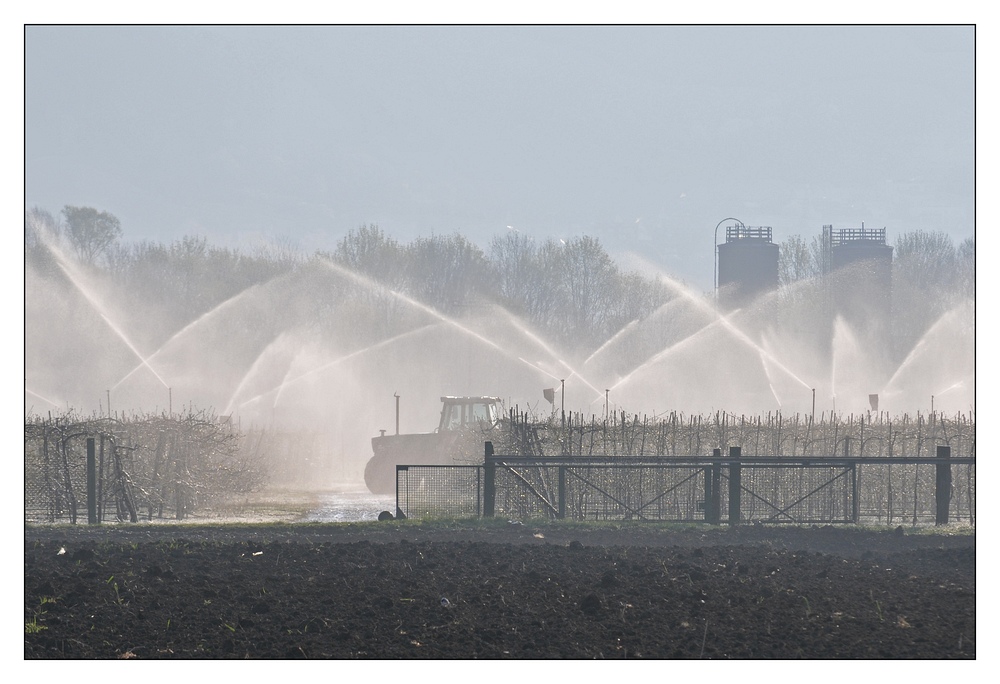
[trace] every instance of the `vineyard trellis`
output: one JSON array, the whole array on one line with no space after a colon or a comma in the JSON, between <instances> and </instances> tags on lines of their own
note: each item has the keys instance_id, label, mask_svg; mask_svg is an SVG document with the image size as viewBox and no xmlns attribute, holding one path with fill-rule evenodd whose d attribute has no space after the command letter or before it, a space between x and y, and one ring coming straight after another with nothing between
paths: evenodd
<instances>
[{"instance_id":1,"label":"vineyard trellis","mask_svg":"<svg viewBox=\"0 0 1000 684\"><path fill-rule=\"evenodd\" d=\"M264 457L271 435L263 430L240 431L237 426L206 411L192 411L184 414L160 415L125 415L82 417L71 413L59 416L25 418L24 479L25 521L30 522L50 522L87 520L87 440L94 440L96 513L98 520L134 521L166 518L182 519L235 493L255 491L267 480L267 463Z\"/></svg>"},{"instance_id":2,"label":"vineyard trellis","mask_svg":"<svg viewBox=\"0 0 1000 684\"><path fill-rule=\"evenodd\" d=\"M951 446L953 456L975 456L975 413L944 414L939 412L893 415L883 411L842 415L831 411L814 417L798 413L788 416L778 412L755 415L740 415L720 411L709 415L672 412L657 416L610 412L606 418L572 412L562 417L555 414L541 419L514 406L509 412L504 431L493 440L498 452L519 456L647 457L660 458L712 455L714 448L726 451L732 446L740 446L745 457L872 456L910 455L917 457L932 455L938 445Z\"/></svg>"}]
</instances>

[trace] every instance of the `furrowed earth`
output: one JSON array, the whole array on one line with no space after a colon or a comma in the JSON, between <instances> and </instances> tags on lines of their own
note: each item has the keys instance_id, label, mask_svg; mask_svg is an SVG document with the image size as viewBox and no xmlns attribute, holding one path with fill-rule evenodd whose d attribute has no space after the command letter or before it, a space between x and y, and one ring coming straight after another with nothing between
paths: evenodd
<instances>
[{"instance_id":1,"label":"furrowed earth","mask_svg":"<svg viewBox=\"0 0 1000 684\"><path fill-rule=\"evenodd\" d=\"M746 526L738 528L627 523L595 524L496 521L237 524L26 525L25 533L24 659L700 659L976 659L975 531L969 527L872 529L843 526Z\"/></svg>"}]
</instances>

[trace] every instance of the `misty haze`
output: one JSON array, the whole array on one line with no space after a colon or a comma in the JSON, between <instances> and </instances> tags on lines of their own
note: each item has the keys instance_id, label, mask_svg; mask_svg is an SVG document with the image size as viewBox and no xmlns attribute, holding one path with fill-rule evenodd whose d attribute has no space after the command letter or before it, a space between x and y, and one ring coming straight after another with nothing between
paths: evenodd
<instances>
[{"instance_id":1,"label":"misty haze","mask_svg":"<svg viewBox=\"0 0 1000 684\"><path fill-rule=\"evenodd\" d=\"M494 396L542 421L560 411L604 419L608 413L648 416L740 415L879 416L974 413L974 242L955 245L943 234L905 233L897 236L886 283L850 266L824 274L822 233L773 246L775 288L739 298L741 283L723 284L718 293L696 291L666 274L652 277L623 269L594 238L538 242L512 231L495 237L484 251L459 234L398 242L373 225L349 231L333 252L304 255L274 248L245 254L193 237L171 244L125 242L112 213L69 206L58 217L39 209L26 213L26 414L90 416L202 412L240 427L307 436L315 460L281 476L312 485L358 482L370 452L369 438L395 429L395 394L400 400L399 431L430 432L437 428L442 395ZM719 282L726 283L732 257L723 253Z\"/></svg>"}]
</instances>

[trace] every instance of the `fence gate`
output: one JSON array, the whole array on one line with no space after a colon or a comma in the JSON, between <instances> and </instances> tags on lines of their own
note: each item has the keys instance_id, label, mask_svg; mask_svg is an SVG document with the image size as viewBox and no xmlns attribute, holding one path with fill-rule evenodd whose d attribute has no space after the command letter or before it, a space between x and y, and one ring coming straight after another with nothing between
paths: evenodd
<instances>
[{"instance_id":1,"label":"fence gate","mask_svg":"<svg viewBox=\"0 0 1000 684\"><path fill-rule=\"evenodd\" d=\"M705 472L703 468L691 465L557 464L499 462L495 468L495 483L494 514L520 518L541 517L581 520L653 520L704 521Z\"/></svg>"},{"instance_id":2,"label":"fence gate","mask_svg":"<svg viewBox=\"0 0 1000 684\"><path fill-rule=\"evenodd\" d=\"M739 467L739 505L737 511L729 507L729 523L746 521L777 523L858 523L857 467L850 463L797 463L785 465L776 464L743 466ZM733 468L729 468L729 475L723 475L732 489Z\"/></svg>"}]
</instances>

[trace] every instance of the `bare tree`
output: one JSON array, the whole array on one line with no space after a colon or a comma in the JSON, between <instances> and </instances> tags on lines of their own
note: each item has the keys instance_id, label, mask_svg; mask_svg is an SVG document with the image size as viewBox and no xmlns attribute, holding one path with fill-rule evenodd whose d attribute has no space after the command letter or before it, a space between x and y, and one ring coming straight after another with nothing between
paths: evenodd
<instances>
[{"instance_id":1,"label":"bare tree","mask_svg":"<svg viewBox=\"0 0 1000 684\"><path fill-rule=\"evenodd\" d=\"M359 273L364 274L380 282L393 282L393 276L399 272L402 248L397 241L389 237L375 224L363 224L356 230L352 230L338 243L334 259Z\"/></svg>"},{"instance_id":2,"label":"bare tree","mask_svg":"<svg viewBox=\"0 0 1000 684\"><path fill-rule=\"evenodd\" d=\"M538 250L535 241L527 235L516 231L509 231L501 236L494 236L490 246L488 259L491 267L494 293L507 308L520 315L528 315L531 309L530 302L534 288L533 282L537 273L536 263Z\"/></svg>"},{"instance_id":3,"label":"bare tree","mask_svg":"<svg viewBox=\"0 0 1000 684\"><path fill-rule=\"evenodd\" d=\"M918 230L902 233L895 242L895 257L897 274L904 277L911 283L929 286L941 286L951 284L955 279L956 251L951 237L942 231L926 231Z\"/></svg>"},{"instance_id":4,"label":"bare tree","mask_svg":"<svg viewBox=\"0 0 1000 684\"><path fill-rule=\"evenodd\" d=\"M123 235L119 219L109 212L102 212L90 207L77 207L67 205L61 211L66 221L66 235L78 257L86 263L92 264L114 244Z\"/></svg>"},{"instance_id":5,"label":"bare tree","mask_svg":"<svg viewBox=\"0 0 1000 684\"><path fill-rule=\"evenodd\" d=\"M787 286L798 281L816 277L821 275L822 269L821 248L822 250L821 238L814 236L809 244L797 234L788 238L780 244L779 255L779 281L782 286Z\"/></svg>"},{"instance_id":6,"label":"bare tree","mask_svg":"<svg viewBox=\"0 0 1000 684\"><path fill-rule=\"evenodd\" d=\"M408 289L422 301L446 313L454 313L468 303L469 296L483 292L486 286L487 265L483 252L460 234L448 236L433 236L429 238L418 238L406 251Z\"/></svg>"},{"instance_id":7,"label":"bare tree","mask_svg":"<svg viewBox=\"0 0 1000 684\"><path fill-rule=\"evenodd\" d=\"M901 233L896 240L892 276L893 332L900 350L907 350L950 308L955 305L959 279L957 254L951 237L940 231L918 231Z\"/></svg>"},{"instance_id":8,"label":"bare tree","mask_svg":"<svg viewBox=\"0 0 1000 684\"><path fill-rule=\"evenodd\" d=\"M959 283L958 292L963 296L974 299L975 297L975 237L970 237L963 241L959 246L957 252L956 266Z\"/></svg>"}]
</instances>

